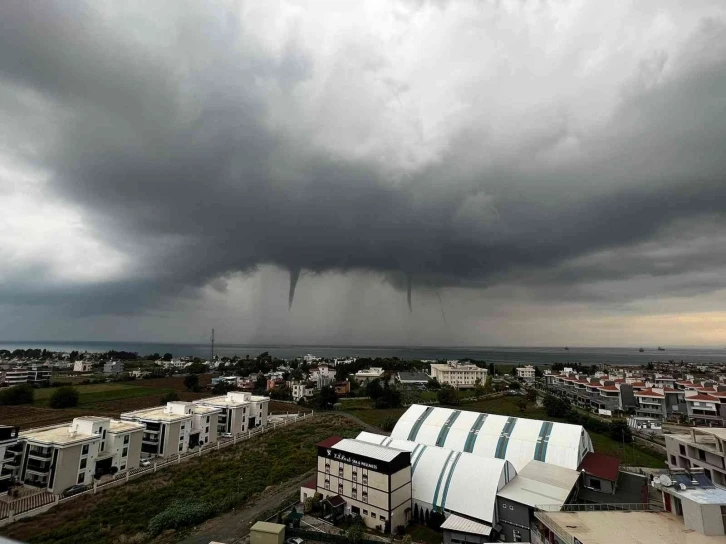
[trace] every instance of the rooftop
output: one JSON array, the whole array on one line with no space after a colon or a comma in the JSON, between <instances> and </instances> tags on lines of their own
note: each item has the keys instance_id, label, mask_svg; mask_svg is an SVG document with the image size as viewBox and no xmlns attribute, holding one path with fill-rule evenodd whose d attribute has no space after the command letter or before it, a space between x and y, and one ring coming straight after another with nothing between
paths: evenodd
<instances>
[{"instance_id":1,"label":"rooftop","mask_svg":"<svg viewBox=\"0 0 726 544\"><path fill-rule=\"evenodd\" d=\"M114 433L121 433L129 431L140 430L146 429L143 424L127 421L115 420L111 420L110 425L109 432Z\"/></svg>"},{"instance_id":2,"label":"rooftop","mask_svg":"<svg viewBox=\"0 0 726 544\"><path fill-rule=\"evenodd\" d=\"M498 496L527 506L564 504L567 500L580 475L578 471L534 460L525 465L522 469L504 488L499 491Z\"/></svg>"},{"instance_id":3,"label":"rooftop","mask_svg":"<svg viewBox=\"0 0 726 544\"><path fill-rule=\"evenodd\" d=\"M617 458L600 453L592 452L588 452L581 463L579 469L593 476L614 482L617 481L619 472L620 462Z\"/></svg>"},{"instance_id":4,"label":"rooftop","mask_svg":"<svg viewBox=\"0 0 726 544\"><path fill-rule=\"evenodd\" d=\"M400 450L390 448L353 439L343 439L334 445L335 450L356 454L386 462L390 462L404 452Z\"/></svg>"},{"instance_id":5,"label":"rooftop","mask_svg":"<svg viewBox=\"0 0 726 544\"><path fill-rule=\"evenodd\" d=\"M284 533L285 527L284 525L262 521L257 521L251 528L252 531L254 531L273 534L277 535L281 533Z\"/></svg>"},{"instance_id":6,"label":"rooftop","mask_svg":"<svg viewBox=\"0 0 726 544\"><path fill-rule=\"evenodd\" d=\"M451 514L440 527L443 529L471 534L489 536L492 530L492 527L454 514Z\"/></svg>"},{"instance_id":7,"label":"rooftop","mask_svg":"<svg viewBox=\"0 0 726 544\"><path fill-rule=\"evenodd\" d=\"M121 414L122 419L131 418L144 420L172 422L191 418L193 414L168 413L166 405L157 407L129 412Z\"/></svg>"},{"instance_id":8,"label":"rooftop","mask_svg":"<svg viewBox=\"0 0 726 544\"><path fill-rule=\"evenodd\" d=\"M323 440L317 444L317 446L327 448L329 448L335 445L339 442L343 440L343 438L339 436L335 435L334 435Z\"/></svg>"},{"instance_id":9,"label":"rooftop","mask_svg":"<svg viewBox=\"0 0 726 544\"><path fill-rule=\"evenodd\" d=\"M687 529L681 519L671 513L663 512L631 512L602 511L598 512L535 512L535 516L543 520L551 528L556 529L548 520L560 527L562 531L584 543L604 543L619 542L633 544L721 544L724 540L723 536L706 536ZM571 538L565 541L572 542Z\"/></svg>"},{"instance_id":10,"label":"rooftop","mask_svg":"<svg viewBox=\"0 0 726 544\"><path fill-rule=\"evenodd\" d=\"M94 434L77 432L71 433L71 422L63 424L20 432L19 436L33 442L38 442L49 445L55 445L62 446L94 440L100 440L100 435Z\"/></svg>"}]
</instances>

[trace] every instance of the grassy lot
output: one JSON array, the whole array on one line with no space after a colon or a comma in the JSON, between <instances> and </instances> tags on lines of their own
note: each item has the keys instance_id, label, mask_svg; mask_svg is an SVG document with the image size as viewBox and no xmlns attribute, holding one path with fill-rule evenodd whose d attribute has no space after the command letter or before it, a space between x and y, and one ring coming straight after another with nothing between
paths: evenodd
<instances>
[{"instance_id":1,"label":"grassy lot","mask_svg":"<svg viewBox=\"0 0 726 544\"><path fill-rule=\"evenodd\" d=\"M665 468L664 455L650 451L639 444L633 443L624 445L612 439L608 436L588 431L592 439L595 451L611 455L620 459L622 463L632 466L639 466L657 468ZM458 408L465 410L510 416L555 421L562 421L548 416L543 408L530 404L523 413L517 405L520 396L508 396L499 398L482 400L462 403ZM369 424L380 427L381 423L388 417L398 418L405 412L405 408L381 410L374 409L370 400L358 400L351 409L348 403L343 405L344 409Z\"/></svg>"},{"instance_id":2,"label":"grassy lot","mask_svg":"<svg viewBox=\"0 0 726 544\"><path fill-rule=\"evenodd\" d=\"M117 383L110 383L108 384L101 384L79 385L74 386L79 392L79 406L84 405L100 403L105 401L109 401L149 396L161 397L169 390L157 389ZM33 404L36 406L48 406L50 398L57 388L43 388L35 391L35 398Z\"/></svg>"},{"instance_id":3,"label":"grassy lot","mask_svg":"<svg viewBox=\"0 0 726 544\"><path fill-rule=\"evenodd\" d=\"M147 531L151 519L169 508L176 499L182 498L186 503L208 506L210 518L245 502L268 487L296 477L315 467L317 451L314 444L331 435L354 436L361 430L348 419L332 414L327 414L222 450L205 455L140 478L126 485L105 491L95 496L84 496L57 507L45 514L13 524L0 530L3 535L23 542L65 544L96 544L125 542L144 543L174 540L179 536L170 529L154 539Z\"/></svg>"}]
</instances>

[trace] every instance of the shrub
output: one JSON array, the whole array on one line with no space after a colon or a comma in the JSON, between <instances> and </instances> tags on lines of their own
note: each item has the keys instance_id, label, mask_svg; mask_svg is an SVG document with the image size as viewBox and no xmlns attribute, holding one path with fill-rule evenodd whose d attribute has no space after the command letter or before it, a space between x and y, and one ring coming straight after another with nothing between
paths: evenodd
<instances>
[{"instance_id":1,"label":"shrub","mask_svg":"<svg viewBox=\"0 0 726 544\"><path fill-rule=\"evenodd\" d=\"M161 396L160 403L162 405L166 405L168 401L169 402L173 402L181 400L177 392L173 391L172 391L167 394L162 397Z\"/></svg>"},{"instance_id":2,"label":"shrub","mask_svg":"<svg viewBox=\"0 0 726 544\"><path fill-rule=\"evenodd\" d=\"M34 397L34 389L28 384L22 384L13 386L3 389L0 393L0 404L9 405L32 404Z\"/></svg>"},{"instance_id":3,"label":"shrub","mask_svg":"<svg viewBox=\"0 0 726 544\"><path fill-rule=\"evenodd\" d=\"M412 538L410 535L406 535L403 537L402 544L412 544Z\"/></svg>"},{"instance_id":4,"label":"shrub","mask_svg":"<svg viewBox=\"0 0 726 544\"><path fill-rule=\"evenodd\" d=\"M447 405L459 405L460 403L459 393L458 390L448 385L446 385L441 387L437 394L437 398L440 404Z\"/></svg>"},{"instance_id":5,"label":"shrub","mask_svg":"<svg viewBox=\"0 0 726 544\"><path fill-rule=\"evenodd\" d=\"M401 536L405 534L405 526L403 525L399 525L397 526L396 527L396 534Z\"/></svg>"},{"instance_id":6,"label":"shrub","mask_svg":"<svg viewBox=\"0 0 726 544\"><path fill-rule=\"evenodd\" d=\"M195 392L199 390L199 376L196 374L188 374L184 379L184 384L185 388L189 391L195 391Z\"/></svg>"},{"instance_id":7,"label":"shrub","mask_svg":"<svg viewBox=\"0 0 726 544\"><path fill-rule=\"evenodd\" d=\"M570 411L570 406L568 402L560 398L553 395L546 395L543 402L544 407L548 416L552 417L563 418L567 416Z\"/></svg>"},{"instance_id":8,"label":"shrub","mask_svg":"<svg viewBox=\"0 0 726 544\"><path fill-rule=\"evenodd\" d=\"M386 418L385 418L381 424L380 427L383 431L388 432L392 431L397 421L397 418L390 416Z\"/></svg>"},{"instance_id":9,"label":"shrub","mask_svg":"<svg viewBox=\"0 0 726 544\"><path fill-rule=\"evenodd\" d=\"M149 522L148 529L151 536L156 536L169 529L177 530L198 524L213 516L215 512L213 507L209 504L204 502L192 502L174 501L164 510L152 518Z\"/></svg>"},{"instance_id":10,"label":"shrub","mask_svg":"<svg viewBox=\"0 0 726 544\"><path fill-rule=\"evenodd\" d=\"M79 394L78 390L71 386L64 386L57 389L50 397L49 405L53 408L60 409L78 406Z\"/></svg>"}]
</instances>

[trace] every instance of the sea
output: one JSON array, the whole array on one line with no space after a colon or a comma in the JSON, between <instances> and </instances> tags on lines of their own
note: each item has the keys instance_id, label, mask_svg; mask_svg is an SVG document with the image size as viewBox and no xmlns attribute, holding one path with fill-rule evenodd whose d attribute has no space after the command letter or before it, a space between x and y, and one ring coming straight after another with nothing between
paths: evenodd
<instances>
[{"instance_id":1,"label":"sea","mask_svg":"<svg viewBox=\"0 0 726 544\"><path fill-rule=\"evenodd\" d=\"M237 355L254 357L266 351L277 358L290 359L308 354L326 358L355 357L414 359L471 359L498 364L525 364L542 365L556 363L606 364L621 365L641 365L653 362L726 363L726 349L667 348L663 352L654 347L640 352L638 348L608 347L488 347L410 346L298 345L271 344L214 344L214 354L220 357ZM106 352L111 350L135 352L140 355L172 353L174 357L187 356L210 358L210 344L97 341L0 341L0 348L9 350L35 348L53 351Z\"/></svg>"}]
</instances>

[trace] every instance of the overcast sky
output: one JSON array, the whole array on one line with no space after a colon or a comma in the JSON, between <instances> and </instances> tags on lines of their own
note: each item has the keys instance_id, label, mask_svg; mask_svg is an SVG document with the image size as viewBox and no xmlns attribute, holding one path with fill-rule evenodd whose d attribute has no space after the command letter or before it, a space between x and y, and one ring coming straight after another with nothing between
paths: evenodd
<instances>
[{"instance_id":1,"label":"overcast sky","mask_svg":"<svg viewBox=\"0 0 726 544\"><path fill-rule=\"evenodd\" d=\"M2 1L0 10L0 339L204 341L214 326L219 342L250 342L425 345L725 345L726 339L726 3L720 0L577 2L499 1L204 1ZM292 307L290 278L298 278Z\"/></svg>"}]
</instances>

